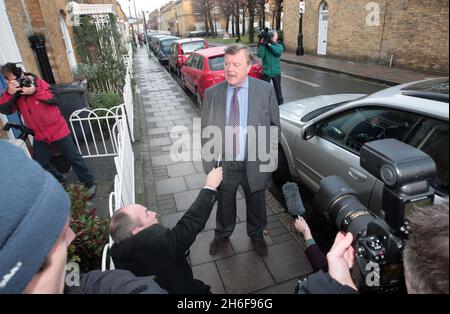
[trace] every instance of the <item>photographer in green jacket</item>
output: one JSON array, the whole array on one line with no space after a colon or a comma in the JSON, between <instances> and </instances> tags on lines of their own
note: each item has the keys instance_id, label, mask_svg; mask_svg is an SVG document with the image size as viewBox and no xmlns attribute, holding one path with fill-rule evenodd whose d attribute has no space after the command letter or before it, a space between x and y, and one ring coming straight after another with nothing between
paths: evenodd
<instances>
[{"instance_id":1,"label":"photographer in green jacket","mask_svg":"<svg viewBox=\"0 0 450 314\"><path fill-rule=\"evenodd\" d=\"M257 56L262 59L263 72L262 79L268 82L272 80L274 87L277 99L279 105L283 104L283 98L281 88L281 75L280 58L284 50L284 46L278 42L278 33L275 31L265 32L263 36L261 36L258 47L258 51Z\"/></svg>"}]
</instances>

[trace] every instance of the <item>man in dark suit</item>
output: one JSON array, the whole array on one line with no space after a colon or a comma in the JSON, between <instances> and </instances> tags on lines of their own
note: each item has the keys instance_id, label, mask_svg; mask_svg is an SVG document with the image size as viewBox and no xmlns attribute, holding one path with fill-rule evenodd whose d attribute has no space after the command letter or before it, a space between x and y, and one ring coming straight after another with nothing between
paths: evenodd
<instances>
[{"instance_id":1,"label":"man in dark suit","mask_svg":"<svg viewBox=\"0 0 450 314\"><path fill-rule=\"evenodd\" d=\"M207 174L218 162L218 158L223 160L224 179L218 191L218 206L216 220L215 239L211 242L209 251L212 256L221 250L234 229L236 221L236 195L239 185L243 187L245 194L247 213L247 234L252 239L258 253L263 256L267 255L267 245L264 239L263 231L267 223L265 196L265 191L272 172L276 170L280 120L277 99L272 85L261 80L254 79L248 76L253 60L252 54L247 46L240 44L232 44L225 51L225 81L210 88L206 91L201 115L202 131L202 158L204 170Z\"/></svg>"},{"instance_id":2,"label":"man in dark suit","mask_svg":"<svg viewBox=\"0 0 450 314\"><path fill-rule=\"evenodd\" d=\"M199 294L210 293L210 287L199 280L193 278L193 272L186 259L185 253L190 247L198 235L204 228L216 200L216 189L222 180L222 167L211 170L207 176L205 186L189 209L172 229L167 228L158 223L156 213L136 204L127 206L115 212L110 223L110 235L115 242L111 249L111 255L116 268L128 270L137 276L155 276L155 281L168 292L172 294Z\"/></svg>"}]
</instances>

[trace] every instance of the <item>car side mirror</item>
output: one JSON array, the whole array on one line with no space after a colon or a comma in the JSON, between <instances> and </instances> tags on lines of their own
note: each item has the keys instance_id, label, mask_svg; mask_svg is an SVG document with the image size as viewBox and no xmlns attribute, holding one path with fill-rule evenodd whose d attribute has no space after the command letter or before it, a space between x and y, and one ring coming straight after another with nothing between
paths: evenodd
<instances>
[{"instance_id":1,"label":"car side mirror","mask_svg":"<svg viewBox=\"0 0 450 314\"><path fill-rule=\"evenodd\" d=\"M308 126L303 129L303 133L302 136L304 140L308 140L315 136L316 127L315 125L311 125L309 126Z\"/></svg>"}]
</instances>

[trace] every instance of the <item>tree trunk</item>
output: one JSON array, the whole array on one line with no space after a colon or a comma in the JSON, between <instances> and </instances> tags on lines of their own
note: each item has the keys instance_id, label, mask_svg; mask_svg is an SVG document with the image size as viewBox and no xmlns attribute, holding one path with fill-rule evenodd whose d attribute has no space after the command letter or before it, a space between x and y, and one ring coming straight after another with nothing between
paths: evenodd
<instances>
[{"instance_id":1,"label":"tree trunk","mask_svg":"<svg viewBox=\"0 0 450 314\"><path fill-rule=\"evenodd\" d=\"M254 42L254 21L255 15L254 4L254 0L248 0L248 4L249 20L249 42L252 43Z\"/></svg>"},{"instance_id":2,"label":"tree trunk","mask_svg":"<svg viewBox=\"0 0 450 314\"><path fill-rule=\"evenodd\" d=\"M271 28L274 29L275 27L275 21L276 11L273 11L272 14L272 21Z\"/></svg>"},{"instance_id":3,"label":"tree trunk","mask_svg":"<svg viewBox=\"0 0 450 314\"><path fill-rule=\"evenodd\" d=\"M214 34L212 35L216 35L215 32L215 24L213 22L212 15L210 11L209 13L209 21L211 32L212 33Z\"/></svg>"},{"instance_id":4,"label":"tree trunk","mask_svg":"<svg viewBox=\"0 0 450 314\"><path fill-rule=\"evenodd\" d=\"M233 14L231 19L232 33L232 37L235 37L236 32L235 31L235 17Z\"/></svg>"},{"instance_id":5,"label":"tree trunk","mask_svg":"<svg viewBox=\"0 0 450 314\"><path fill-rule=\"evenodd\" d=\"M226 21L226 26L225 30L228 34L229 30L229 24L230 16L227 16Z\"/></svg>"},{"instance_id":6,"label":"tree trunk","mask_svg":"<svg viewBox=\"0 0 450 314\"><path fill-rule=\"evenodd\" d=\"M276 30L280 30L281 28L281 22L282 4L283 0L276 0Z\"/></svg>"},{"instance_id":7,"label":"tree trunk","mask_svg":"<svg viewBox=\"0 0 450 314\"><path fill-rule=\"evenodd\" d=\"M235 11L235 15L236 21L235 19L236 25L236 35L240 41L240 27L239 29L240 21L240 17L239 2L236 2Z\"/></svg>"},{"instance_id":8,"label":"tree trunk","mask_svg":"<svg viewBox=\"0 0 450 314\"><path fill-rule=\"evenodd\" d=\"M206 11L205 13L204 19L205 27L205 31L207 37L209 33L208 21L208 17Z\"/></svg>"}]
</instances>

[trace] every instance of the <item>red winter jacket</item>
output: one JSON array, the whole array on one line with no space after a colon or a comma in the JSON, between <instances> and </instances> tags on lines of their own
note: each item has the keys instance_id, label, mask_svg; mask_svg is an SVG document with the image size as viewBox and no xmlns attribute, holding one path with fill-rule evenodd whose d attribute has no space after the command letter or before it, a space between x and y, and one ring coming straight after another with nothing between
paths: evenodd
<instances>
[{"instance_id":1,"label":"red winter jacket","mask_svg":"<svg viewBox=\"0 0 450 314\"><path fill-rule=\"evenodd\" d=\"M48 83L41 79L34 76L34 81L36 88L36 92L32 95L11 95L5 90L0 97L0 113L9 114L14 112L18 109L27 127L34 131L35 135L34 137L36 141L42 141L47 143L51 143L59 140L69 135L70 131L68 126L59 109L55 102L53 94Z\"/></svg>"}]
</instances>

